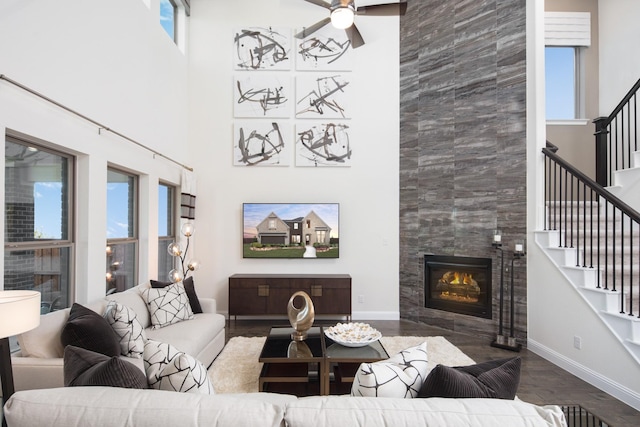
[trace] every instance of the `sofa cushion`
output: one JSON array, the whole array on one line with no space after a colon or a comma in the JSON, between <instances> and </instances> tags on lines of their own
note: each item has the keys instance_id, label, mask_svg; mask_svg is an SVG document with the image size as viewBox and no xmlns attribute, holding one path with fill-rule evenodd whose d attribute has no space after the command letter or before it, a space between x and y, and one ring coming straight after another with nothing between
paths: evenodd
<instances>
[{"instance_id":1,"label":"sofa cushion","mask_svg":"<svg viewBox=\"0 0 640 427\"><path fill-rule=\"evenodd\" d=\"M45 390L28 390L15 393L5 407L5 414L9 426L49 426L84 427L88 425L104 427L120 427L125 426L148 427L170 426L191 427L282 427L286 401L295 401L295 397L262 393L255 393L240 395L217 395L213 396L153 390L120 389L116 392L110 387L68 387ZM275 402L265 398L269 396L276 396Z\"/></svg>"},{"instance_id":2,"label":"sofa cushion","mask_svg":"<svg viewBox=\"0 0 640 427\"><path fill-rule=\"evenodd\" d=\"M417 346L404 350L390 358L379 362L361 364L354 379L351 392L351 396L390 397L410 398L416 397L428 372L427 343L425 342Z\"/></svg>"},{"instance_id":3,"label":"sofa cushion","mask_svg":"<svg viewBox=\"0 0 640 427\"><path fill-rule=\"evenodd\" d=\"M176 283L163 288L150 288L143 291L142 296L146 303L150 316L153 329L161 328L176 323L193 318L193 313L189 304L185 289L182 283Z\"/></svg>"},{"instance_id":4,"label":"sofa cushion","mask_svg":"<svg viewBox=\"0 0 640 427\"><path fill-rule=\"evenodd\" d=\"M314 396L301 398L288 404L285 411L285 424L290 427L302 427L358 426L367 427L413 426L447 427L456 426L493 427L497 426L520 427L539 427L566 426L561 409L556 406L545 408L520 401L512 401L496 399L445 399L441 398L419 399L404 399L339 396Z\"/></svg>"},{"instance_id":5,"label":"sofa cushion","mask_svg":"<svg viewBox=\"0 0 640 427\"><path fill-rule=\"evenodd\" d=\"M495 360L468 366L456 367L449 367L442 365L437 365L429 374L419 394L420 397L472 398L487 398L514 399L519 385L521 360L519 356L513 358Z\"/></svg>"},{"instance_id":6,"label":"sofa cushion","mask_svg":"<svg viewBox=\"0 0 640 427\"><path fill-rule=\"evenodd\" d=\"M141 295L143 291L150 287L148 283L144 283L128 290L111 294L106 296L106 299L116 301L125 306L133 310L137 315L137 317L143 328L151 327L151 322L147 305Z\"/></svg>"},{"instance_id":7,"label":"sofa cushion","mask_svg":"<svg viewBox=\"0 0 640 427\"><path fill-rule=\"evenodd\" d=\"M148 383L151 388L162 390L204 394L214 394L214 389L208 377L207 370L198 360L169 344L148 339L144 349L144 360Z\"/></svg>"},{"instance_id":8,"label":"sofa cushion","mask_svg":"<svg viewBox=\"0 0 640 427\"><path fill-rule=\"evenodd\" d=\"M104 314L105 318L119 338L120 342L121 354L130 357L141 358L144 350L144 343L146 339L144 330L137 318L137 314L131 309L115 301L109 301Z\"/></svg>"},{"instance_id":9,"label":"sofa cushion","mask_svg":"<svg viewBox=\"0 0 640 427\"><path fill-rule=\"evenodd\" d=\"M195 357L199 356L201 351L207 347L225 327L225 320L224 316L213 313L202 313L194 315L193 319L186 321L173 324L170 328L151 329L145 330L147 338L157 341L170 343L182 351Z\"/></svg>"},{"instance_id":10,"label":"sofa cushion","mask_svg":"<svg viewBox=\"0 0 640 427\"><path fill-rule=\"evenodd\" d=\"M61 341L63 346L72 345L83 348L110 356L115 356L120 355L120 347L119 340L115 333L107 321L99 314L88 308L77 303L74 303L71 308L68 319L61 332Z\"/></svg>"},{"instance_id":11,"label":"sofa cushion","mask_svg":"<svg viewBox=\"0 0 640 427\"><path fill-rule=\"evenodd\" d=\"M147 381L145 374L132 364L117 357L111 357L75 346L70 345L65 348L64 355L64 386L105 386L129 388L137 388L141 389L148 388Z\"/></svg>"},{"instance_id":12,"label":"sofa cushion","mask_svg":"<svg viewBox=\"0 0 640 427\"><path fill-rule=\"evenodd\" d=\"M203 311L197 295L195 289L194 281L192 276L183 280L183 284L188 297L190 306L194 314L202 313ZM150 280L151 286L153 288L163 288L172 284L171 282L162 282L158 281Z\"/></svg>"},{"instance_id":13,"label":"sofa cushion","mask_svg":"<svg viewBox=\"0 0 640 427\"><path fill-rule=\"evenodd\" d=\"M61 358L63 355L64 347L61 341L61 332L68 319L70 308L56 311L41 316L40 325L36 328L19 335L18 338L22 356L27 357L50 359L53 358Z\"/></svg>"}]
</instances>

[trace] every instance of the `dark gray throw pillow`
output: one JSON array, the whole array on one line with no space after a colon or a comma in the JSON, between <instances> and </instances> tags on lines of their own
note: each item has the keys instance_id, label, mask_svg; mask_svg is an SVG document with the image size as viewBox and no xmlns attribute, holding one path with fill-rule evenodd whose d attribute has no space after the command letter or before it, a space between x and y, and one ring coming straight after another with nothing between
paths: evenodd
<instances>
[{"instance_id":1,"label":"dark gray throw pillow","mask_svg":"<svg viewBox=\"0 0 640 427\"><path fill-rule=\"evenodd\" d=\"M203 313L199 300L196 293L194 284L193 277L188 277L183 280L183 285L185 289L189 302L191 309L194 314ZM163 282L152 280L150 280L151 286L153 288L163 288L172 284L171 282Z\"/></svg>"},{"instance_id":2,"label":"dark gray throw pillow","mask_svg":"<svg viewBox=\"0 0 640 427\"><path fill-rule=\"evenodd\" d=\"M514 399L519 385L521 361L520 357L495 360L468 366L450 367L439 364L430 372L425 381L418 396L423 397L468 398L485 398Z\"/></svg>"},{"instance_id":3,"label":"dark gray throw pillow","mask_svg":"<svg viewBox=\"0 0 640 427\"><path fill-rule=\"evenodd\" d=\"M109 356L117 356L121 354L119 339L105 318L92 310L77 303L74 303L70 311L69 317L61 333L61 342L63 346L72 345L100 353Z\"/></svg>"},{"instance_id":4,"label":"dark gray throw pillow","mask_svg":"<svg viewBox=\"0 0 640 427\"><path fill-rule=\"evenodd\" d=\"M148 388L146 376L140 369L131 363L116 357L111 357L75 346L66 346L64 353L64 386L106 386L128 388L144 389Z\"/></svg>"}]
</instances>

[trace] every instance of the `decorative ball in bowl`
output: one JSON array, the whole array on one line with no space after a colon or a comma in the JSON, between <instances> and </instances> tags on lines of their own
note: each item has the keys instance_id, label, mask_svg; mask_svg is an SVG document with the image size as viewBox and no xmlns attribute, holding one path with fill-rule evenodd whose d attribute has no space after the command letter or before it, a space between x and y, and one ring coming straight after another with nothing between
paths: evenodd
<instances>
[{"instance_id":1,"label":"decorative ball in bowl","mask_svg":"<svg viewBox=\"0 0 640 427\"><path fill-rule=\"evenodd\" d=\"M335 325L324 329L324 332L326 336L338 344L348 347L362 347L370 344L380 339L382 335L378 330L365 323L356 322L354 323L339 323Z\"/></svg>"}]
</instances>

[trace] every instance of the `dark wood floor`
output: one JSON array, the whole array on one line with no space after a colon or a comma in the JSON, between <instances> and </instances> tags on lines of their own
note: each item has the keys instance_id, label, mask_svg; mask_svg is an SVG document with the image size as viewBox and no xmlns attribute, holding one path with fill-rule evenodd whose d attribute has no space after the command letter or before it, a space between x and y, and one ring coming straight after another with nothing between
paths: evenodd
<instances>
[{"instance_id":1,"label":"dark wood floor","mask_svg":"<svg viewBox=\"0 0 640 427\"><path fill-rule=\"evenodd\" d=\"M517 396L522 400L537 404L578 404L598 416L609 425L615 427L640 427L640 412L634 409L531 352L525 349L518 353L492 347L486 338L453 332L439 328L404 320L398 321L366 321L385 335L390 336L402 335L407 336L443 336L477 362L520 355L522 360L521 380ZM235 336L266 336L272 324L285 325L289 322L285 319L281 321L251 320L231 320L227 322L227 340ZM336 321L316 321L315 325L333 325Z\"/></svg>"}]
</instances>

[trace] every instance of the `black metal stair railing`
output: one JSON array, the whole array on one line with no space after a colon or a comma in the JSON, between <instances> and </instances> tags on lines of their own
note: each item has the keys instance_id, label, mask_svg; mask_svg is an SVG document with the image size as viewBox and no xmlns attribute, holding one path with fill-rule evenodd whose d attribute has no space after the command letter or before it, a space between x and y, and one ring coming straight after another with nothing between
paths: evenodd
<instances>
[{"instance_id":1,"label":"black metal stair railing","mask_svg":"<svg viewBox=\"0 0 640 427\"><path fill-rule=\"evenodd\" d=\"M594 120L595 125L596 157L596 181L604 187L612 185L613 172L631 167L632 153L638 150L638 127L637 94L640 89L640 81L639 79L631 89L608 117L600 117Z\"/></svg>"},{"instance_id":2,"label":"black metal stair railing","mask_svg":"<svg viewBox=\"0 0 640 427\"><path fill-rule=\"evenodd\" d=\"M547 210L544 220L544 230L559 230L560 240L559 247L576 248L576 266L597 269L603 273L597 275L597 288L620 292L619 313L640 317L638 275L640 268L640 214L621 200L556 154L552 145L548 144L542 151L545 156L545 203Z\"/></svg>"}]
</instances>

